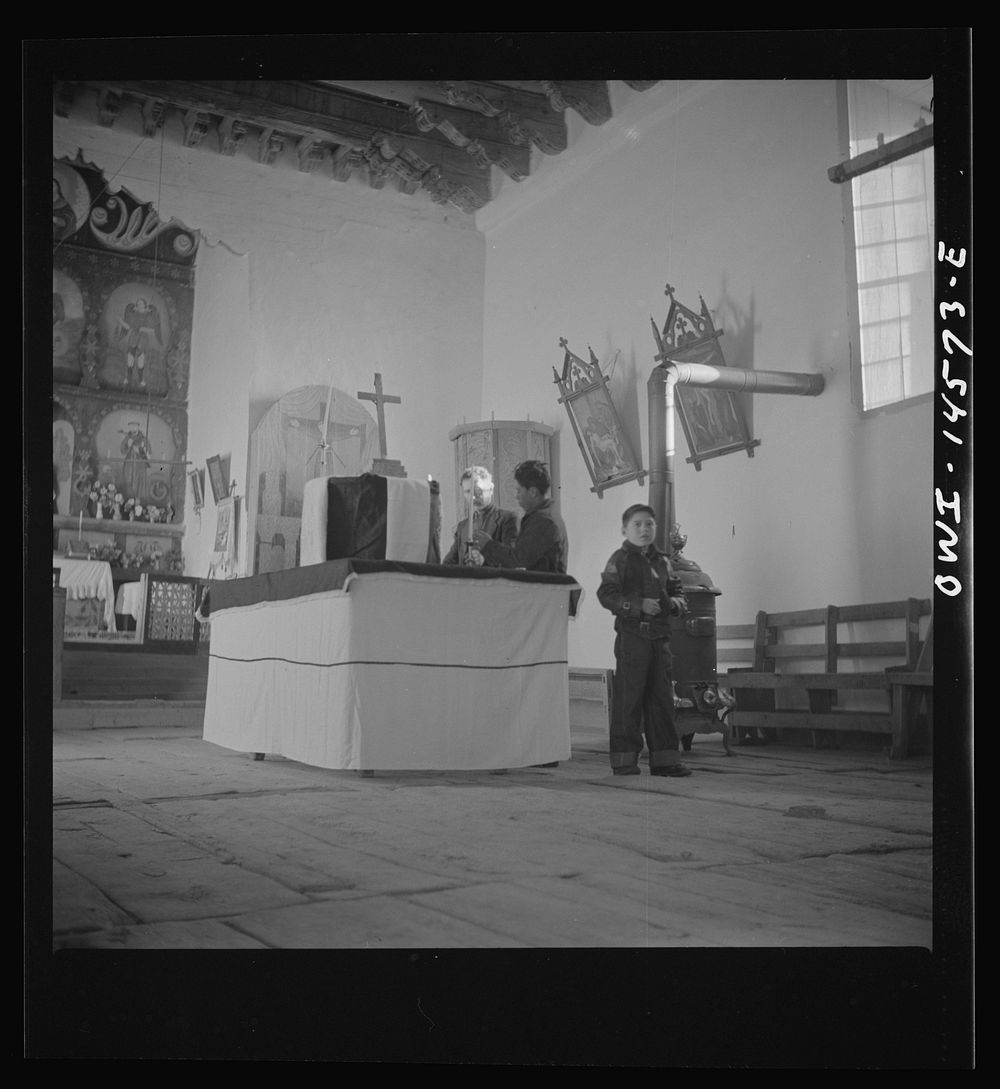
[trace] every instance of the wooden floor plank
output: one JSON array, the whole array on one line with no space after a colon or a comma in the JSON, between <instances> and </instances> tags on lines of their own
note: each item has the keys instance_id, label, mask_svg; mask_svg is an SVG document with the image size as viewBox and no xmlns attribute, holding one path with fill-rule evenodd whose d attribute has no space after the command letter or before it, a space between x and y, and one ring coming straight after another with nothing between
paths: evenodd
<instances>
[{"instance_id":1,"label":"wooden floor plank","mask_svg":"<svg viewBox=\"0 0 1000 1089\"><path fill-rule=\"evenodd\" d=\"M149 727L55 732L53 770L55 859L75 879L62 882L56 941L67 943L137 943L227 942L232 936L209 925L220 923L264 946L367 948L373 944L556 946L888 945L929 941L932 778L926 763L888 771L878 755L772 748L729 759L719 745L700 741L688 759L696 774L683 780L612 776L605 752L583 749L554 769L512 769L505 777L473 772L377 772L371 779L272 757L262 761L203 742L197 730ZM105 902L125 913L100 915Z\"/></svg>"}]
</instances>

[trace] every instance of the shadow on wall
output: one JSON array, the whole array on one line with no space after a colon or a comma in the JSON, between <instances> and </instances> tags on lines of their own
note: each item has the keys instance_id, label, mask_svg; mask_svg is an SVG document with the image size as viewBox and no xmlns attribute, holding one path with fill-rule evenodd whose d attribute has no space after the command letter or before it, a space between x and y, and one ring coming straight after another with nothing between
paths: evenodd
<instances>
[{"instance_id":1,"label":"shadow on wall","mask_svg":"<svg viewBox=\"0 0 1000 1089\"><path fill-rule=\"evenodd\" d=\"M755 299L751 291L748 307L744 308L728 293L727 276L722 276L718 304L712 313L716 327L725 333L719 341L727 364L732 367L738 367L745 370L754 370L754 356L755 336L760 327L755 318ZM754 436L754 396L748 393L736 393L736 397L742 408L749 435Z\"/></svg>"}]
</instances>

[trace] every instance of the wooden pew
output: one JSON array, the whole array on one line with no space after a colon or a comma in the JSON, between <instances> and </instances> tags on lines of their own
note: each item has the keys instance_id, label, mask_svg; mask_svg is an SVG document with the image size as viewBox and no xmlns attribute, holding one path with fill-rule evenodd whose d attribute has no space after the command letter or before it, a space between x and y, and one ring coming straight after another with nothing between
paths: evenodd
<instances>
[{"instance_id":1,"label":"wooden pew","mask_svg":"<svg viewBox=\"0 0 1000 1089\"><path fill-rule=\"evenodd\" d=\"M929 708L933 671L920 662L926 646L920 636L920 619L932 613L929 599L910 599L903 601L853 605L776 613L758 612L755 624L719 627L719 642L752 640L752 646L718 649L720 681L723 676L721 662L731 665L724 677L737 702L730 716L737 738L744 729L768 731L800 727L812 731L814 745L820 746L820 733L864 732L890 735L892 758L907 756L918 702ZM873 626L890 627L892 636L847 642L841 626ZM786 706L804 695L807 706L797 708ZM849 701L866 703L864 708L846 706Z\"/></svg>"},{"instance_id":2,"label":"wooden pew","mask_svg":"<svg viewBox=\"0 0 1000 1089\"><path fill-rule=\"evenodd\" d=\"M933 717L933 621L932 617L915 670L911 671L908 666L889 666L886 671L891 695L891 711L893 718L894 749L898 745L902 755L907 755L911 739L919 715L923 712L932 729Z\"/></svg>"}]
</instances>

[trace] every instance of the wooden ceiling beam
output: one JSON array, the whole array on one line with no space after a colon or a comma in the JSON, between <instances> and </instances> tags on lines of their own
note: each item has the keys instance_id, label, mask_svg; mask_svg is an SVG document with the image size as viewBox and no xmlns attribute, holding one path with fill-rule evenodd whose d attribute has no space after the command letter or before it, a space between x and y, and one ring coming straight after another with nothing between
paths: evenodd
<instances>
[{"instance_id":1,"label":"wooden ceiling beam","mask_svg":"<svg viewBox=\"0 0 1000 1089\"><path fill-rule=\"evenodd\" d=\"M533 84L537 91L525 91L519 86L498 82L472 81L449 81L442 84L448 104L478 111L489 117L496 117L502 126L509 129L517 143L525 137L546 154L557 154L565 150L567 145L567 129L564 115L553 108L540 82Z\"/></svg>"},{"instance_id":2,"label":"wooden ceiling beam","mask_svg":"<svg viewBox=\"0 0 1000 1089\"><path fill-rule=\"evenodd\" d=\"M609 87L606 81L544 81L543 85L554 108L562 111L571 108L592 125L601 125L607 122L612 116Z\"/></svg>"},{"instance_id":3,"label":"wooden ceiling beam","mask_svg":"<svg viewBox=\"0 0 1000 1089\"><path fill-rule=\"evenodd\" d=\"M304 138L360 148L368 147L373 141L383 147L387 138L397 151L407 148L422 160L475 191L488 193L490 155L478 160L435 130L423 134L409 109L389 107L313 85L294 81L145 81L117 80L92 83L106 102L109 96L161 99L188 116L209 114L251 123L268 133L280 133L294 138L296 144ZM497 145L497 155L508 150L507 145Z\"/></svg>"}]
</instances>

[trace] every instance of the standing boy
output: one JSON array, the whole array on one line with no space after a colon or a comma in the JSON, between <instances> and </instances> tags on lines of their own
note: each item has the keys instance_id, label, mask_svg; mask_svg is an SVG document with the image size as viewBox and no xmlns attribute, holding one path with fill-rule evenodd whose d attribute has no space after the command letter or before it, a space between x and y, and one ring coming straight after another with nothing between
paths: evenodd
<instances>
[{"instance_id":1,"label":"standing boy","mask_svg":"<svg viewBox=\"0 0 1000 1089\"><path fill-rule=\"evenodd\" d=\"M643 748L643 732L649 753L650 775L684 777L692 771L680 762L674 716L669 617L683 615L687 609L680 580L675 574L667 556L655 547L656 522L653 508L638 503L625 510L622 519L623 546L611 556L603 572L597 595L601 604L615 615L615 659L612 718L610 728L610 760L614 775L639 775L638 757Z\"/></svg>"}]
</instances>

